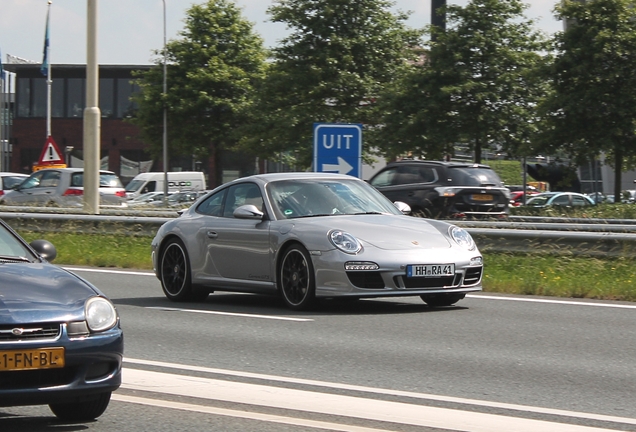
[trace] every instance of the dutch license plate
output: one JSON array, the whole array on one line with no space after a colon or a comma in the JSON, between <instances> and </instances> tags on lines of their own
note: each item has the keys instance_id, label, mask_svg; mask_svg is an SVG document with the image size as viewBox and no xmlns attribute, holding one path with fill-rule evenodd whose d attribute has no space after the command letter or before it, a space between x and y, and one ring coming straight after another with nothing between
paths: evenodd
<instances>
[{"instance_id":1,"label":"dutch license plate","mask_svg":"<svg viewBox=\"0 0 636 432\"><path fill-rule=\"evenodd\" d=\"M0 371L32 370L39 369L62 368L65 364L65 353L64 348L41 348L43 349L20 350L0 350Z\"/></svg>"},{"instance_id":2,"label":"dutch license plate","mask_svg":"<svg viewBox=\"0 0 636 432\"><path fill-rule=\"evenodd\" d=\"M455 264L444 264L440 265L407 265L407 277L433 277L454 276L455 272Z\"/></svg>"},{"instance_id":3,"label":"dutch license plate","mask_svg":"<svg viewBox=\"0 0 636 432\"><path fill-rule=\"evenodd\" d=\"M472 200L477 201L492 201L493 199L493 195L491 194L473 194L472 196Z\"/></svg>"}]
</instances>

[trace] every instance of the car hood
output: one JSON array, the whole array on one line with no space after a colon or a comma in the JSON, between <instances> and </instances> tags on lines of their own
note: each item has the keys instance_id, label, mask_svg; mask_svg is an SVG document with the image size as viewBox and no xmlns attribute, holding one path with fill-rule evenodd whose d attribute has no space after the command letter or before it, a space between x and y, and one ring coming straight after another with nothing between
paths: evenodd
<instances>
[{"instance_id":1,"label":"car hood","mask_svg":"<svg viewBox=\"0 0 636 432\"><path fill-rule=\"evenodd\" d=\"M32 322L64 322L84 319L84 304L87 299L98 294L95 289L78 277L69 272L48 263L0 263L0 324L16 324Z\"/></svg>"},{"instance_id":2,"label":"car hood","mask_svg":"<svg viewBox=\"0 0 636 432\"><path fill-rule=\"evenodd\" d=\"M301 232L304 226L312 225L320 226L325 230L337 229L345 231L353 235L360 240L377 248L385 250L411 250L416 246L420 249L429 249L450 248L451 244L448 238L435 226L426 219L409 216L391 215L335 215L329 216L312 218L294 219L295 223ZM437 223L446 229L449 224Z\"/></svg>"}]
</instances>

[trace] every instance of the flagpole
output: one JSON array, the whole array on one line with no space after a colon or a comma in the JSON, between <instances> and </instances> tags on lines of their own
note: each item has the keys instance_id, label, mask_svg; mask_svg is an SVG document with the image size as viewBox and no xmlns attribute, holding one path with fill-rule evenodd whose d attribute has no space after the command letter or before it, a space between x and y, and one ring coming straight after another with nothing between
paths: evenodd
<instances>
[{"instance_id":1,"label":"flagpole","mask_svg":"<svg viewBox=\"0 0 636 432\"><path fill-rule=\"evenodd\" d=\"M47 60L47 110L46 135L46 139L52 134L51 129L51 91L52 83L51 70L50 51L49 34L49 30L50 10L52 2L51 0L48 1L47 19L45 41L46 46L45 47L46 52L45 57Z\"/></svg>"}]
</instances>

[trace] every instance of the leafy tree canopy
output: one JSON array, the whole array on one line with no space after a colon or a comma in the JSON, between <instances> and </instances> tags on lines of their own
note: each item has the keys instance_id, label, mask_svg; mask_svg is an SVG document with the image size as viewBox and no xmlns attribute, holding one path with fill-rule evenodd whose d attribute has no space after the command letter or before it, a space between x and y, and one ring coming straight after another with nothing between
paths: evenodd
<instances>
[{"instance_id":1,"label":"leafy tree canopy","mask_svg":"<svg viewBox=\"0 0 636 432\"><path fill-rule=\"evenodd\" d=\"M620 196L621 172L625 161L633 163L636 158L636 31L636 2L632 0L591 0L584 2L566 0L555 8L557 16L568 23L567 30L556 35L554 42L556 54L553 64L545 72L551 78L552 90L539 109L543 120L536 142L536 150L551 153L562 152L578 163L586 162L604 152L612 158L616 175L615 182L615 196Z\"/></svg>"},{"instance_id":2,"label":"leafy tree canopy","mask_svg":"<svg viewBox=\"0 0 636 432\"><path fill-rule=\"evenodd\" d=\"M291 33L273 52L273 57L266 80L259 90L259 99L254 111L259 118L244 133L244 146L267 158L286 151L298 168L310 166L312 151L312 126L316 122L362 123L367 128L377 125L379 120L374 102L384 87L398 76L405 67L406 61L414 58L413 47L420 45L421 31L407 28L404 23L408 14L391 12L392 2L381 0L277 0L269 10L273 22L286 23ZM371 137L365 129L365 143L371 143Z\"/></svg>"},{"instance_id":3,"label":"leafy tree canopy","mask_svg":"<svg viewBox=\"0 0 636 432\"><path fill-rule=\"evenodd\" d=\"M247 112L252 100L256 83L264 77L266 53L262 39L254 33L252 24L241 16L241 11L230 0L209 0L201 4L192 6L186 13L185 28L180 34L181 38L167 43L166 56L169 64L167 76L168 90L165 96L162 89L163 69L159 66L163 60L163 51L156 51L158 66L140 75L138 80L141 90L136 99L139 109L136 116L132 121L140 127L145 141L151 143L151 150L154 155L161 155L163 130L162 119L164 103L168 110L169 155L194 155L202 160L216 155L218 150L232 146L238 138L234 134L235 128L247 121ZM211 166L211 183L219 181L220 171ZM217 165L221 159L216 156Z\"/></svg>"},{"instance_id":4,"label":"leafy tree canopy","mask_svg":"<svg viewBox=\"0 0 636 432\"><path fill-rule=\"evenodd\" d=\"M434 37L428 48L424 62L414 65L404 80L396 83L382 97L385 119L383 133L386 144L383 149L389 157L412 152L431 158L439 158L453 151L454 145L463 143L475 152L475 162L481 162L482 147L500 147L513 154L528 139L533 126L533 107L541 95L541 82L533 71L543 60L541 52L545 47L545 37L539 32L533 30L533 21L525 19L523 12L527 6L517 0L473 0L463 7L452 5L446 7L446 31L430 28Z\"/></svg>"}]
</instances>

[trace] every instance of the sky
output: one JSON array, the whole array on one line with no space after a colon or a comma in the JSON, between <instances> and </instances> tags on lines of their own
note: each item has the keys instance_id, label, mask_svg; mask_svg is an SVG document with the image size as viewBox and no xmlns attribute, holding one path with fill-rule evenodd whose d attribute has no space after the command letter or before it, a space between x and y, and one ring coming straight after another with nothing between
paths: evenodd
<instances>
[{"instance_id":1,"label":"sky","mask_svg":"<svg viewBox=\"0 0 636 432\"><path fill-rule=\"evenodd\" d=\"M153 63L154 51L162 48L164 39L163 26L163 5L165 1L166 9L166 36L168 40L179 38L179 32L183 30L183 20L187 9L193 4L202 4L205 0L97 0L98 11L98 51L97 60L99 64L140 65ZM42 62L47 9L49 8L47 0L0 0L0 51L3 63L7 62L8 54L38 63ZM84 64L86 60L86 28L87 0L52 0L50 20L50 64ZM273 4L273 0L235 0L235 4L242 9L244 17L254 24L254 29L264 40L267 47L274 47L289 33L284 24L270 22L266 11ZM537 21L537 29L550 33L562 30L562 23L554 19L552 11L558 0L529 0L526 16ZM430 24L430 14L431 0L394 0L395 10L413 11L406 24L414 28L420 28ZM469 0L448 0L448 4L465 5Z\"/></svg>"}]
</instances>

